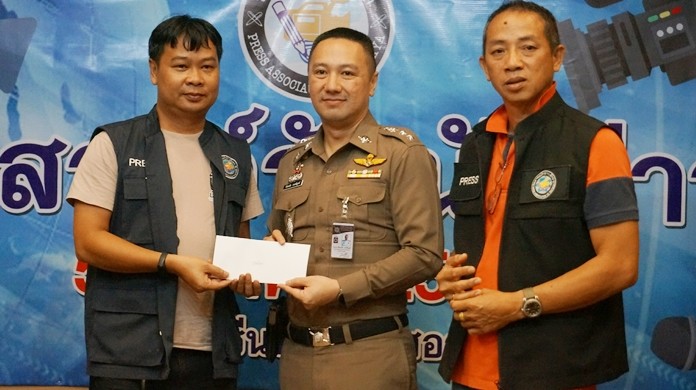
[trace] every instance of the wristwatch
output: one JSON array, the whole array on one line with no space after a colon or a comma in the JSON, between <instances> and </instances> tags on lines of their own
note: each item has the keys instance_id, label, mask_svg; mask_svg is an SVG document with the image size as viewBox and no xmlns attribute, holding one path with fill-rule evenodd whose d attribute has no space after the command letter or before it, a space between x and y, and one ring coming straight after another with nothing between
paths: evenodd
<instances>
[{"instance_id":1,"label":"wristwatch","mask_svg":"<svg viewBox=\"0 0 696 390\"><path fill-rule=\"evenodd\" d=\"M342 288L339 287L339 291L337 295L337 300L340 304L345 306L345 299Z\"/></svg>"},{"instance_id":2,"label":"wristwatch","mask_svg":"<svg viewBox=\"0 0 696 390\"><path fill-rule=\"evenodd\" d=\"M537 297L531 287L523 290L524 295L521 310L526 318L534 318L540 316L542 312L542 306L538 296Z\"/></svg>"}]
</instances>

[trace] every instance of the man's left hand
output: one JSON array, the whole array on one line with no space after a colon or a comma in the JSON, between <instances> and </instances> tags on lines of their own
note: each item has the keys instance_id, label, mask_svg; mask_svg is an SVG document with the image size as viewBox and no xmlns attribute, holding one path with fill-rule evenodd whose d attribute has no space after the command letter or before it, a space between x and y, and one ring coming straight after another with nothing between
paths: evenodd
<instances>
[{"instance_id":1,"label":"man's left hand","mask_svg":"<svg viewBox=\"0 0 696 390\"><path fill-rule=\"evenodd\" d=\"M234 279L231 281L230 288L236 292L236 293L244 295L246 297L258 297L261 293L261 285L259 281L253 280L251 275L249 273L240 275L238 279Z\"/></svg>"},{"instance_id":2,"label":"man's left hand","mask_svg":"<svg viewBox=\"0 0 696 390\"><path fill-rule=\"evenodd\" d=\"M330 303L336 301L340 288L337 280L318 275L290 279L286 284L281 284L278 286L294 298L300 301L307 310L312 310Z\"/></svg>"},{"instance_id":3,"label":"man's left hand","mask_svg":"<svg viewBox=\"0 0 696 390\"><path fill-rule=\"evenodd\" d=\"M493 332L498 330L510 323L523 318L524 316L521 311L522 297L519 292L511 293L506 293L494 290L484 289L477 289L478 294L474 296L468 295L467 296L456 294L450 302L450 305L454 313L454 319L458 321L462 327L466 328L469 334L483 334Z\"/></svg>"}]
</instances>

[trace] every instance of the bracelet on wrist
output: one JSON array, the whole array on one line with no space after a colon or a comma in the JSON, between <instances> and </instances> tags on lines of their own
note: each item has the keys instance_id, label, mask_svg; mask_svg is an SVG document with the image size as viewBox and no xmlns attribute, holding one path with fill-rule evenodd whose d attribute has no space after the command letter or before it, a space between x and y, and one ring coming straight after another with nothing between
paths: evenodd
<instances>
[{"instance_id":1,"label":"bracelet on wrist","mask_svg":"<svg viewBox=\"0 0 696 390\"><path fill-rule=\"evenodd\" d=\"M157 266L157 269L158 273L162 274L166 274L167 273L166 264L166 260L168 253L163 251L160 255Z\"/></svg>"}]
</instances>

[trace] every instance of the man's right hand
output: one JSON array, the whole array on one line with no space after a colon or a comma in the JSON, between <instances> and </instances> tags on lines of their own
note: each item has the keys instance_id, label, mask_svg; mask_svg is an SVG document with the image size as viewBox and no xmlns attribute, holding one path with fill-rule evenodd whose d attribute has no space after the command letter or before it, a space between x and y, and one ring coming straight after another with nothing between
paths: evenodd
<instances>
[{"instance_id":1,"label":"man's right hand","mask_svg":"<svg viewBox=\"0 0 696 390\"><path fill-rule=\"evenodd\" d=\"M264 240L273 241L275 241L283 245L286 243L285 237L283 235L280 230L276 229L274 229L271 233L270 235L264 237Z\"/></svg>"},{"instance_id":2,"label":"man's right hand","mask_svg":"<svg viewBox=\"0 0 696 390\"><path fill-rule=\"evenodd\" d=\"M229 286L232 281L227 279L228 273L222 269L214 265L209 261L194 257L171 254L169 254L166 261L166 270L177 275L195 291L200 293L209 290L218 290Z\"/></svg>"},{"instance_id":3,"label":"man's right hand","mask_svg":"<svg viewBox=\"0 0 696 390\"><path fill-rule=\"evenodd\" d=\"M472 266L464 265L467 259L467 253L451 255L447 260L445 264L436 277L438 284L438 289L443 296L450 302L453 298L460 299L464 299L477 295L477 291L471 289L480 283L481 279L477 277L472 277L475 273L475 268Z\"/></svg>"}]
</instances>

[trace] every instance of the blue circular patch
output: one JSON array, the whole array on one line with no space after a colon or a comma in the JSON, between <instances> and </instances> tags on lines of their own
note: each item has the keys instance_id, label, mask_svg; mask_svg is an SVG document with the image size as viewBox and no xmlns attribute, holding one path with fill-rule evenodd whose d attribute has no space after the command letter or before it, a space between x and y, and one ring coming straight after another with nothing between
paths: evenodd
<instances>
[{"instance_id":1,"label":"blue circular patch","mask_svg":"<svg viewBox=\"0 0 696 390\"><path fill-rule=\"evenodd\" d=\"M225 173L225 177L229 179L234 179L238 176L239 172L239 166L236 160L226 155L222 155L222 160L223 166Z\"/></svg>"},{"instance_id":2,"label":"blue circular patch","mask_svg":"<svg viewBox=\"0 0 696 390\"><path fill-rule=\"evenodd\" d=\"M557 179L554 173L548 170L544 170L537 174L532 182L531 189L533 196L538 199L545 199L549 197L554 191L557 183Z\"/></svg>"}]
</instances>

